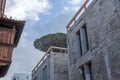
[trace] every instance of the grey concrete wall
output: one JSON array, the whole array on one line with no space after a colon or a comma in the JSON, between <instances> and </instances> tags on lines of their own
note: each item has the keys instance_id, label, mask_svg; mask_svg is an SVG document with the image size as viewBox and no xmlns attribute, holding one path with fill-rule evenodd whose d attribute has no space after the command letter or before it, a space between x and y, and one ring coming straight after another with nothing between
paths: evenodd
<instances>
[{"instance_id":1,"label":"grey concrete wall","mask_svg":"<svg viewBox=\"0 0 120 80\"><path fill-rule=\"evenodd\" d=\"M82 74L80 74L79 69L79 67L84 66L90 62L92 65L92 80L120 80L120 41L120 0L93 0L93 1L83 14L82 14L76 22L72 27L71 30L67 33L68 35L68 43L69 49L68 53L69 59L69 80L81 80L82 78ZM81 27L85 24L86 24L87 30L88 40L89 46L89 50L82 55L81 57L80 52L80 51L77 34L78 30L81 30ZM87 69L85 69L86 74L87 76ZM86 80L91 80L87 78Z\"/></svg>"},{"instance_id":2,"label":"grey concrete wall","mask_svg":"<svg viewBox=\"0 0 120 80\"><path fill-rule=\"evenodd\" d=\"M46 65L47 67L47 80L68 80L68 65L67 61L68 57L66 53L51 52L49 56L45 59L38 69L32 76L32 80L36 80L35 79L37 76L37 80L43 80L43 70Z\"/></svg>"},{"instance_id":3,"label":"grey concrete wall","mask_svg":"<svg viewBox=\"0 0 120 80\"><path fill-rule=\"evenodd\" d=\"M67 58L68 60L68 55L64 53L54 53L54 80L68 80L68 65Z\"/></svg>"},{"instance_id":4,"label":"grey concrete wall","mask_svg":"<svg viewBox=\"0 0 120 80\"><path fill-rule=\"evenodd\" d=\"M32 80L43 80L43 70L45 67L46 65L47 67L47 80L50 80L50 56L48 56L42 63L34 74L32 74Z\"/></svg>"}]
</instances>

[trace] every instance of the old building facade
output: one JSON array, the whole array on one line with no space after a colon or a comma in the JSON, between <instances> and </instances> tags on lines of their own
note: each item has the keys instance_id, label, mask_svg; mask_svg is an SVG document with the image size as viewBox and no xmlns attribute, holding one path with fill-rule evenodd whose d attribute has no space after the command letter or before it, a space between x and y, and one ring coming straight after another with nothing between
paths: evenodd
<instances>
[{"instance_id":1,"label":"old building facade","mask_svg":"<svg viewBox=\"0 0 120 80\"><path fill-rule=\"evenodd\" d=\"M14 75L13 75L11 80L31 80L31 74L27 73L14 73Z\"/></svg>"},{"instance_id":2,"label":"old building facade","mask_svg":"<svg viewBox=\"0 0 120 80\"><path fill-rule=\"evenodd\" d=\"M54 47L50 47L46 53L40 61L33 70L32 73L32 80L68 80L68 66L67 59L68 57L66 53L66 48Z\"/></svg>"},{"instance_id":3,"label":"old building facade","mask_svg":"<svg viewBox=\"0 0 120 80\"><path fill-rule=\"evenodd\" d=\"M25 24L25 21L15 20L10 18L4 17L4 13L5 5L6 0L0 0L0 78L5 76L6 75L10 65L12 61L12 53L15 46L16 48L19 41L23 28Z\"/></svg>"},{"instance_id":4,"label":"old building facade","mask_svg":"<svg viewBox=\"0 0 120 80\"><path fill-rule=\"evenodd\" d=\"M15 46L16 48L19 41L21 35L25 22L26 21L20 21L7 18L0 18L0 77L4 77L6 75L10 65L12 61L12 53Z\"/></svg>"},{"instance_id":5,"label":"old building facade","mask_svg":"<svg viewBox=\"0 0 120 80\"><path fill-rule=\"evenodd\" d=\"M72 27L67 26L68 44L69 65L69 80L120 80L120 38L120 0L93 0L92 2L77 20L77 22L76 20L72 26Z\"/></svg>"}]
</instances>

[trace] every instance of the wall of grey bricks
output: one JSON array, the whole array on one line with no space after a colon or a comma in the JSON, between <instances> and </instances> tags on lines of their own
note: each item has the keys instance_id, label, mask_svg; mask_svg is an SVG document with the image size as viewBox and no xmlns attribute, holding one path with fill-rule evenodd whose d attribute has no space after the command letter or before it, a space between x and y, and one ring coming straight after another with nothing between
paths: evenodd
<instances>
[{"instance_id":1,"label":"wall of grey bricks","mask_svg":"<svg viewBox=\"0 0 120 80\"><path fill-rule=\"evenodd\" d=\"M120 0L93 0L93 1L86 10L78 19L73 26L72 25L70 32L69 30L67 34L68 36L68 46L69 46L68 50L69 61L68 59L69 65L69 80L81 80L82 76L79 71L79 67L83 66L89 62L91 62L92 66L92 79L95 80L120 80L120 41ZM89 49L84 55L80 56L80 51L77 34L76 34L81 28L85 23L87 28L88 41L89 45ZM85 80L89 80L91 79L87 79Z\"/></svg>"},{"instance_id":2,"label":"wall of grey bricks","mask_svg":"<svg viewBox=\"0 0 120 80\"><path fill-rule=\"evenodd\" d=\"M46 65L47 67L47 80L68 80L68 62L67 58L68 60L68 55L66 53L52 52L51 52L49 56L44 60L37 70L32 76L32 80L34 80L37 76L37 80L43 80L43 70Z\"/></svg>"}]
</instances>

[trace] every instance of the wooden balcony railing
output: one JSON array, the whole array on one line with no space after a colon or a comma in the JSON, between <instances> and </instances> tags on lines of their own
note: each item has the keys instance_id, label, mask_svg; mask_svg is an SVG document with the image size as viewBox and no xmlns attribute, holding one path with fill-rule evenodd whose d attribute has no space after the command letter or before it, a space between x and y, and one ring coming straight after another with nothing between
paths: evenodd
<instances>
[{"instance_id":1,"label":"wooden balcony railing","mask_svg":"<svg viewBox=\"0 0 120 80\"><path fill-rule=\"evenodd\" d=\"M14 29L9 29L1 27L0 28L0 45L3 44L1 45L5 44L14 45L14 41L15 35L16 30Z\"/></svg>"},{"instance_id":2,"label":"wooden balcony railing","mask_svg":"<svg viewBox=\"0 0 120 80\"><path fill-rule=\"evenodd\" d=\"M63 52L63 50L66 54L66 48L57 47L53 46L51 46L47 51L45 54L38 63L32 71L32 74L34 74L41 64L47 57L51 51L55 52L53 51L56 50L58 51L58 50Z\"/></svg>"},{"instance_id":3,"label":"wooden balcony railing","mask_svg":"<svg viewBox=\"0 0 120 80\"><path fill-rule=\"evenodd\" d=\"M88 4L89 0L86 0L84 3L77 12L74 16L70 21L66 27L67 29L67 31L69 31L71 26L72 26L72 25L76 20L76 19L80 13L81 13L83 9L86 9L86 5Z\"/></svg>"}]
</instances>

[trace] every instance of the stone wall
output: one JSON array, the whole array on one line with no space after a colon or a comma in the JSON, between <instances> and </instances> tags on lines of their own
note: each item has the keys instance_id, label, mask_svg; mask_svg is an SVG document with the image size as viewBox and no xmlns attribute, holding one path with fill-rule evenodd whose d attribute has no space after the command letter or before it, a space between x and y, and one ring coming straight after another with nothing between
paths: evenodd
<instances>
[{"instance_id":1,"label":"stone wall","mask_svg":"<svg viewBox=\"0 0 120 80\"><path fill-rule=\"evenodd\" d=\"M43 78L43 70L46 66L47 68L47 79L44 79L47 80L68 80L68 65L67 61L68 57L66 53L52 52L51 52L49 56L45 59L38 69L32 76L32 80L44 80Z\"/></svg>"},{"instance_id":2,"label":"stone wall","mask_svg":"<svg viewBox=\"0 0 120 80\"><path fill-rule=\"evenodd\" d=\"M83 72L81 71L84 67L85 80L120 80L120 39L120 0L93 0L93 1L86 10L78 19L68 32L68 42L69 66L69 80L81 80L83 77ZM88 45L89 49L87 51L86 49L86 45L84 45L85 39L82 39L86 37L80 33L83 32L82 27L86 24L87 35L88 41ZM91 74L90 71L88 69L88 64L90 63L92 67L91 70ZM82 43L80 43L78 35L78 31L81 38ZM82 51L82 55L81 53Z\"/></svg>"}]
</instances>

